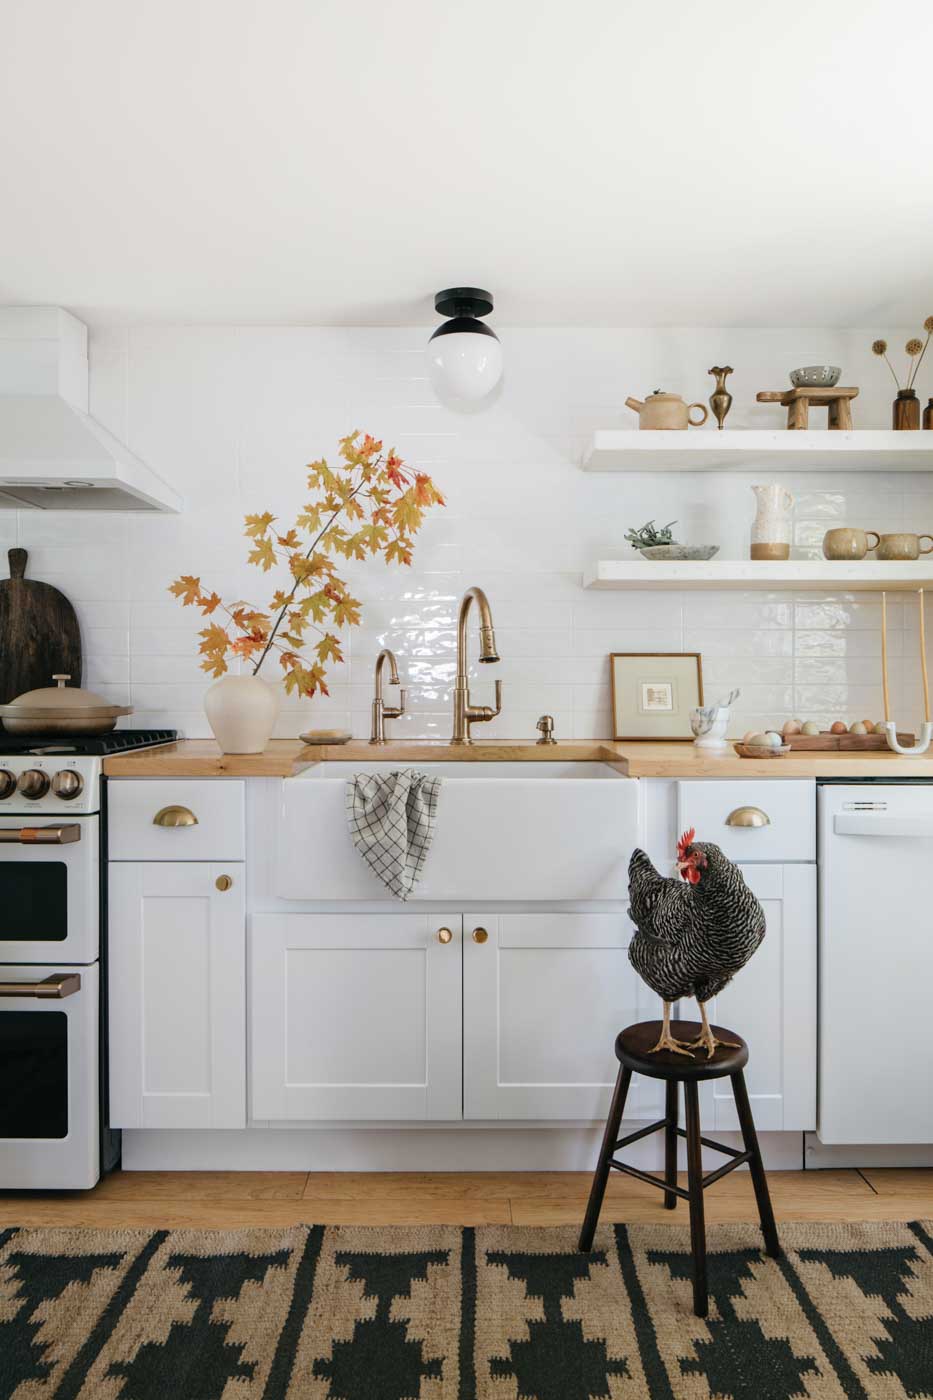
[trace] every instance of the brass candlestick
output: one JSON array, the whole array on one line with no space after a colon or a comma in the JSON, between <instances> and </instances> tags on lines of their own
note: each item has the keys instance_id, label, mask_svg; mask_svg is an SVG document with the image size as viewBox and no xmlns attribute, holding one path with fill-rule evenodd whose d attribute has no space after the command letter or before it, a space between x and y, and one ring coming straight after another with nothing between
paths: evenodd
<instances>
[{"instance_id":1,"label":"brass candlestick","mask_svg":"<svg viewBox=\"0 0 933 1400\"><path fill-rule=\"evenodd\" d=\"M716 376L716 386L709 399L710 406L717 421L719 430L723 429L725 419L731 407L733 400L732 396L725 387L725 378L733 372L733 367L727 366L725 367L713 367L708 370L708 374Z\"/></svg>"}]
</instances>

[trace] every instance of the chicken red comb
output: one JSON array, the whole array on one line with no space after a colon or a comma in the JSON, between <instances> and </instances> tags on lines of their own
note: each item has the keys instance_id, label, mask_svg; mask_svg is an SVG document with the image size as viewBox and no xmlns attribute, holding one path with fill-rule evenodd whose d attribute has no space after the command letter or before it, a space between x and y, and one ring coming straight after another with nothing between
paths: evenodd
<instances>
[{"instance_id":1,"label":"chicken red comb","mask_svg":"<svg viewBox=\"0 0 933 1400\"><path fill-rule=\"evenodd\" d=\"M687 848L694 842L695 836L695 828L691 828L684 832L678 843L677 850L678 859L683 860L685 856Z\"/></svg>"}]
</instances>

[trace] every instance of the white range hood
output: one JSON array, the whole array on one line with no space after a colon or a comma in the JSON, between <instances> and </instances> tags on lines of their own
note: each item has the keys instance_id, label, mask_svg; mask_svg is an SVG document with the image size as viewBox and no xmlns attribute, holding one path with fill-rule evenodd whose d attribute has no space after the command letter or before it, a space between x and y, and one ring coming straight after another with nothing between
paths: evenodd
<instances>
[{"instance_id":1,"label":"white range hood","mask_svg":"<svg viewBox=\"0 0 933 1400\"><path fill-rule=\"evenodd\" d=\"M87 328L60 307L0 308L0 507L77 510L179 512L183 498L88 413Z\"/></svg>"}]
</instances>

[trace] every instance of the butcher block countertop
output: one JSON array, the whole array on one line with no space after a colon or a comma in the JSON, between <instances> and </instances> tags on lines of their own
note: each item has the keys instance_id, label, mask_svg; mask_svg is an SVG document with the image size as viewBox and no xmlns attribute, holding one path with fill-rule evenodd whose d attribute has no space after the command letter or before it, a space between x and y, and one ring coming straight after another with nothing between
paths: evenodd
<instances>
[{"instance_id":1,"label":"butcher block countertop","mask_svg":"<svg viewBox=\"0 0 933 1400\"><path fill-rule=\"evenodd\" d=\"M328 761L415 764L434 761L481 762L606 762L632 777L679 778L768 778L779 779L834 777L842 779L910 777L933 778L933 752L914 760L883 751L862 753L806 752L775 759L740 759L731 747L723 755L712 755L688 743L589 741L563 741L547 746L528 741L484 740L469 746L453 746L443 741L391 741L378 748L361 739L334 746L307 746L299 740L273 740L261 755L223 755L213 740L184 740L152 749L113 755L104 759L104 773L110 777L291 777L315 763Z\"/></svg>"}]
</instances>

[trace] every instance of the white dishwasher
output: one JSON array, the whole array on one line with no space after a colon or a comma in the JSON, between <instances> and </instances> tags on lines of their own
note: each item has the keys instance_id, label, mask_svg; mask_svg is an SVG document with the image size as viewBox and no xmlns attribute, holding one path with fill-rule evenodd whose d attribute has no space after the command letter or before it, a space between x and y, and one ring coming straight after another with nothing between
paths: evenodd
<instances>
[{"instance_id":1,"label":"white dishwasher","mask_svg":"<svg viewBox=\"0 0 933 1400\"><path fill-rule=\"evenodd\" d=\"M819 786L818 802L819 898L819 1052L818 1137L824 1144L933 1144L933 870L933 783L914 781Z\"/></svg>"}]
</instances>

